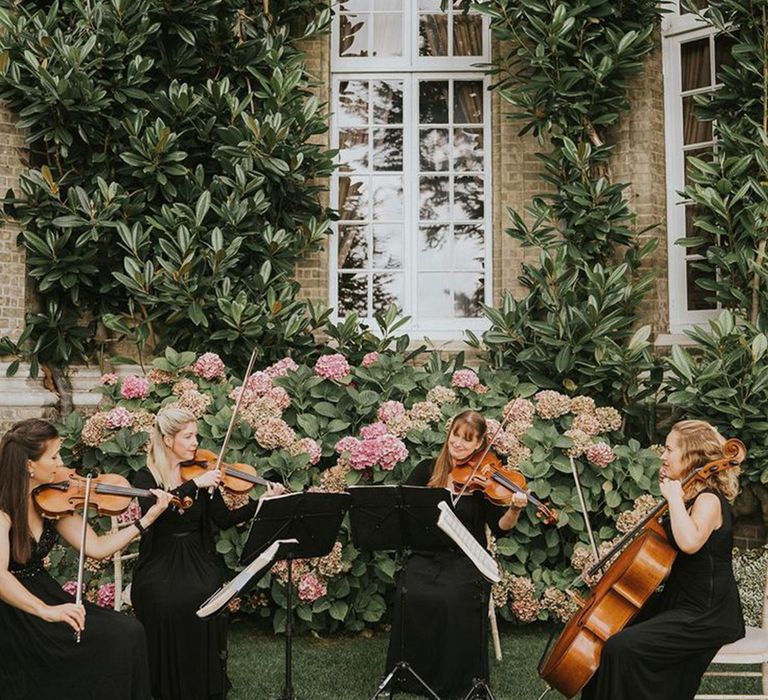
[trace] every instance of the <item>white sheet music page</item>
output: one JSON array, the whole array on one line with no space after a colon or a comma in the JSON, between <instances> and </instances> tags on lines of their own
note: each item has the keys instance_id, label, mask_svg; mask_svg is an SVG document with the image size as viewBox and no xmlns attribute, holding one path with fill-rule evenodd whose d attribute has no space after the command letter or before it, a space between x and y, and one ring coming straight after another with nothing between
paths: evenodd
<instances>
[{"instance_id":1,"label":"white sheet music page","mask_svg":"<svg viewBox=\"0 0 768 700\"><path fill-rule=\"evenodd\" d=\"M438 527L446 533L472 561L483 576L493 583L498 583L501 579L497 563L485 549L480 545L472 534L461 522L452 510L447 502L442 502L438 504L440 512L437 522Z\"/></svg>"},{"instance_id":2,"label":"white sheet music page","mask_svg":"<svg viewBox=\"0 0 768 700\"><path fill-rule=\"evenodd\" d=\"M271 564L275 557L281 544L292 543L298 543L294 538L284 540L277 540L271 544L255 559L232 579L221 587L197 610L196 615L201 618L207 617L219 611L233 599L256 574Z\"/></svg>"}]
</instances>

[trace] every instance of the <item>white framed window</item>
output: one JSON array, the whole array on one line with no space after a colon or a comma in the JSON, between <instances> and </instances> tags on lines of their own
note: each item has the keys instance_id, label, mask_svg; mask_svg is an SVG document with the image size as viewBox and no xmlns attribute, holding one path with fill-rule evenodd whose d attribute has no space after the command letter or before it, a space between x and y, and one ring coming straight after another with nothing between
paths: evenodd
<instances>
[{"instance_id":1,"label":"white framed window","mask_svg":"<svg viewBox=\"0 0 768 700\"><path fill-rule=\"evenodd\" d=\"M695 222L699 215L698 207L679 194L689 182L689 157L710 158L716 148L711 122L697 120L694 108L694 97L717 89L716 73L720 65L730 60L728 37L715 36L715 29L695 16L684 12L675 2L675 8L662 21L664 80L667 192L667 224L670 332L678 333L693 325L704 322L718 313L718 309L705 299L709 293L695 283L706 273L696 268L696 262L705 257L706 251L700 248L685 248L675 242L681 238L697 236Z\"/></svg>"},{"instance_id":2,"label":"white framed window","mask_svg":"<svg viewBox=\"0 0 768 700\"><path fill-rule=\"evenodd\" d=\"M479 303L491 303L491 204L490 97L487 80L478 64L489 56L489 27L481 15L439 10L439 0L352 0L339 4L333 34L331 147L339 149L339 167L331 182L331 199L341 218L334 226L330 273L330 296L338 319L354 312L371 323L374 315L395 302L411 320L408 330L445 338L458 337L465 328L480 330L488 326Z\"/></svg>"}]
</instances>

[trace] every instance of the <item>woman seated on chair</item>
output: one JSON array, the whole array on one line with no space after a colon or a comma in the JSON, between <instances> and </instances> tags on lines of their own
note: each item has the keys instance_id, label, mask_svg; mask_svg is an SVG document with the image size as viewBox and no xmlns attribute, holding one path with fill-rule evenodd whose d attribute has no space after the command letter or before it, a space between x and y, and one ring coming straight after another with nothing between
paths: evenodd
<instances>
[{"instance_id":1,"label":"woman seated on chair","mask_svg":"<svg viewBox=\"0 0 768 700\"><path fill-rule=\"evenodd\" d=\"M400 575L396 594L393 623L387 658L387 672L398 662L404 660L440 699L463 697L470 691L474 681L487 682L489 677L488 662L488 619L490 586L467 556L459 551L411 552ZM408 485L451 488L451 469L486 448L487 431L485 419L476 411L465 411L454 417L446 440L437 458L419 463L406 481ZM486 545L485 524L498 536L514 527L527 500L525 494L514 494L508 507L492 505L480 492L466 492L458 501L454 512L482 546ZM395 688L420 693L425 690L411 674L406 672L396 683Z\"/></svg>"},{"instance_id":2,"label":"woman seated on chair","mask_svg":"<svg viewBox=\"0 0 768 700\"><path fill-rule=\"evenodd\" d=\"M692 470L722 457L723 437L707 422L687 419L674 425L666 440L660 475L660 489L669 506L669 514L665 524L668 536L678 553L662 593L648 602L636 623L608 639L603 649L598 670L582 692L582 700L690 700L694 697L703 674L720 647L743 637L745 631L739 596L732 569L733 516L730 504L738 493L738 468L716 472L705 481L691 480L684 490L680 483Z\"/></svg>"},{"instance_id":3,"label":"woman seated on chair","mask_svg":"<svg viewBox=\"0 0 768 700\"><path fill-rule=\"evenodd\" d=\"M145 636L142 626L136 619L89 604L78 605L44 569L44 559L60 537L76 549L80 547L82 516L78 514L66 515L55 521L42 518L33 505L31 493L35 487L51 481L55 470L64 467L59 451L62 442L53 425L43 420L32 419L18 422L4 435L0 444L0 696L5 700L61 700L72 698L107 698L119 700L149 700L150 693ZM140 532L134 527L99 536L88 526L85 545L86 556L105 559L128 545ZM147 528L168 506L170 495L162 491L153 491L157 499L141 518L141 526ZM77 632L81 634L79 643L74 639Z\"/></svg>"}]
</instances>

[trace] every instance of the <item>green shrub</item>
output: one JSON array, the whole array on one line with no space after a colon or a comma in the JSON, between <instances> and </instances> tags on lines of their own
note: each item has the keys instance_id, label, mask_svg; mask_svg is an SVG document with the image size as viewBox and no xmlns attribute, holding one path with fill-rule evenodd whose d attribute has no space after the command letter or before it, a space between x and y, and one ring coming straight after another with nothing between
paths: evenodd
<instances>
[{"instance_id":1,"label":"green shrub","mask_svg":"<svg viewBox=\"0 0 768 700\"><path fill-rule=\"evenodd\" d=\"M327 131L327 114L315 96L299 45L327 28L331 14L323 2L302 1L273 8L274 15L250 14L238 0L101 0L16 3L0 1L0 97L19 118L18 127L26 131L30 166L20 177L20 189L5 196L5 214L18 222L40 310L30 315L20 348L6 340L3 351L30 352L35 360L60 366L90 358L116 340L131 338L141 351L175 344L193 349L213 349L233 361L245 362L255 343L265 363L289 349L312 347L311 325L305 304L297 300L296 263L321 245L329 230L330 212L319 203L320 180L332 173L332 155L314 137Z\"/></svg>"},{"instance_id":2,"label":"green shrub","mask_svg":"<svg viewBox=\"0 0 768 700\"><path fill-rule=\"evenodd\" d=\"M601 540L616 536L616 519L635 499L655 489L656 453L631 440L623 445L620 438L621 416L613 407L599 408L587 396L572 398L520 381L512 372L484 367L477 372L441 360L437 354L426 355L423 367L405 363L404 355L392 352L373 353L350 366L340 353L327 353L314 365L299 365L285 359L251 376L225 459L256 465L267 478L281 481L294 491L309 488L339 490L356 483L383 484L401 482L420 460L435 457L445 438L449 419L463 408L475 408L492 420L508 405L512 418L497 440L497 450L508 465L520 468L533 492L560 512L557 526L543 525L529 506L512 532L494 544L506 577L495 593L504 617L523 621L557 615L563 590L577 575L570 562L576 545L589 542L571 474L570 450L575 456L593 523ZM174 401L198 414L201 447L217 451L226 432L239 382L229 375L217 356L169 350L157 360L146 378L105 375L99 390L105 396L98 412L86 420L72 413L61 427L67 460L129 474L145 465L145 446L155 411ZM297 614L304 626L315 630L360 629L384 619L397 571L395 554L355 551L345 522L335 551L325 559L298 563L296 574L307 599L299 601ZM285 570L279 566L261 579L255 592L240 603L242 608L271 618L276 629L281 629L285 619ZM233 528L218 535L217 548L230 568L236 569L245 533ZM524 596L547 591L551 604L538 603L531 618Z\"/></svg>"}]
</instances>

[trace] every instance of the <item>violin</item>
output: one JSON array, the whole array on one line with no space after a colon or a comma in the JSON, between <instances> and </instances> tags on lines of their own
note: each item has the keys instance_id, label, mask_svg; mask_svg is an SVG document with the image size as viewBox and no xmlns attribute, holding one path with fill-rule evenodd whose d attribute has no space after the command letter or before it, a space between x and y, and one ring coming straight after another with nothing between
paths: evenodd
<instances>
[{"instance_id":1,"label":"violin","mask_svg":"<svg viewBox=\"0 0 768 700\"><path fill-rule=\"evenodd\" d=\"M540 501L526 488L526 479L521 472L505 467L497 455L487 450L471 457L465 462L453 468L451 475L455 494L466 491L481 491L490 502L502 506L509 506L512 495L516 493L525 494L529 502L537 507L537 515L546 524L557 523L557 512Z\"/></svg>"},{"instance_id":2,"label":"violin","mask_svg":"<svg viewBox=\"0 0 768 700\"><path fill-rule=\"evenodd\" d=\"M668 577L678 551L671 545L659 518L668 508L666 501L662 501L607 553L588 570L587 575L592 576L616 556L586 600L572 594L579 606L552 647L546 651L539 666L539 675L550 686L569 698L577 694L599 668L602 647L609 638L623 629L637 614L656 590ZM746 458L746 447L739 439L731 438L723 446L723 458L708 463L692 471L682 482L684 486L694 479L704 480L720 471L736 467Z\"/></svg>"},{"instance_id":3,"label":"violin","mask_svg":"<svg viewBox=\"0 0 768 700\"><path fill-rule=\"evenodd\" d=\"M54 471L52 481L35 487L32 492L33 499L38 510L43 517L56 519L64 515L71 514L84 507L88 479L77 474L75 470L63 468ZM91 486L88 507L93 508L101 515L115 516L124 512L130 505L133 497L157 499L155 495L149 490L134 488L125 477L114 473L104 473L91 478ZM171 504L180 514L192 505L193 501L189 496L183 499L172 497Z\"/></svg>"},{"instance_id":4,"label":"violin","mask_svg":"<svg viewBox=\"0 0 768 700\"><path fill-rule=\"evenodd\" d=\"M194 459L179 463L182 480L187 481L218 467L221 471L222 477L221 485L227 490L237 494L246 493L252 489L254 485L270 486L271 482L259 476L253 466L242 463L219 463L219 456L211 451L203 449L197 449Z\"/></svg>"}]
</instances>

